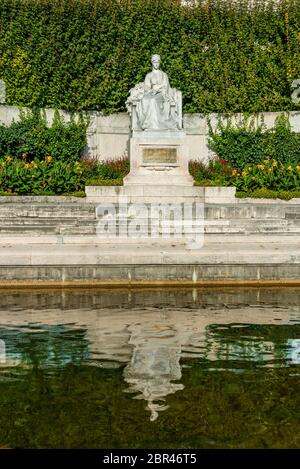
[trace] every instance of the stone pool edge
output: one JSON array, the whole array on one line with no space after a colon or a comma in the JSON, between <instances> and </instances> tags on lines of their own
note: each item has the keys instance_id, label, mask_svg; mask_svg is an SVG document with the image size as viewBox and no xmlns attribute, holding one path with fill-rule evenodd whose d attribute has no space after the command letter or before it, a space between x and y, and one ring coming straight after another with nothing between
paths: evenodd
<instances>
[{"instance_id":1,"label":"stone pool edge","mask_svg":"<svg viewBox=\"0 0 300 469\"><path fill-rule=\"evenodd\" d=\"M280 264L258 265L197 265L189 265L113 266L32 266L28 267L20 266L6 266L0 266L0 289L15 288L102 288L119 288L172 287L176 288L187 287L204 287L213 286L217 287L230 286L300 286L300 264L284 265Z\"/></svg>"}]
</instances>

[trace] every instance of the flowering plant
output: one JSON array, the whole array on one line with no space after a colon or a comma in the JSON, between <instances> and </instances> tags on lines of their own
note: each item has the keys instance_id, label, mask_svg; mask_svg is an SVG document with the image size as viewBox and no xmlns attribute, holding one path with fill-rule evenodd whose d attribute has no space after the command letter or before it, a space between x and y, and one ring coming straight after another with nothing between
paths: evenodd
<instances>
[{"instance_id":1,"label":"flowering plant","mask_svg":"<svg viewBox=\"0 0 300 469\"><path fill-rule=\"evenodd\" d=\"M245 191L245 192L258 189L263 187L272 190L280 191L299 190L300 188L300 165L295 163L289 163L283 164L274 159L265 159L262 164L247 165L240 171L232 170L232 182L234 186L236 186L238 191Z\"/></svg>"}]
</instances>

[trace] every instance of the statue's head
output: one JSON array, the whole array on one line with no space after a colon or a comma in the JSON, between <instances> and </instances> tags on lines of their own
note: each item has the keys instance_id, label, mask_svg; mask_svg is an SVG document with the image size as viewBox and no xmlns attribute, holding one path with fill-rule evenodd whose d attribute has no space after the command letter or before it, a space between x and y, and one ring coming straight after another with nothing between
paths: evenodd
<instances>
[{"instance_id":1,"label":"statue's head","mask_svg":"<svg viewBox=\"0 0 300 469\"><path fill-rule=\"evenodd\" d=\"M159 69L160 63L160 55L156 54L154 54L153 56L152 54L151 61L152 65L154 69Z\"/></svg>"}]
</instances>

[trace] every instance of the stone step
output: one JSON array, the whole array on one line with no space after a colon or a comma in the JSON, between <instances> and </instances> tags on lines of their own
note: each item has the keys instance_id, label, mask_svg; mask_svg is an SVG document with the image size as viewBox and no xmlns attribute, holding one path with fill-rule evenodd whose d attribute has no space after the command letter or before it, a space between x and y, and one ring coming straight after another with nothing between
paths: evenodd
<instances>
[{"instance_id":1,"label":"stone step","mask_svg":"<svg viewBox=\"0 0 300 469\"><path fill-rule=\"evenodd\" d=\"M24 219L24 224L21 219L16 222L11 222L7 220L0 220L0 234L7 233L24 233L29 232L36 235L50 233L73 234L94 234L110 230L112 233L114 230L123 232L127 230L132 233L139 230L142 232L156 232L160 233L179 232L191 233L204 231L207 234L215 234L238 233L242 234L253 233L264 233L268 235L276 233L292 233L296 234L300 233L300 224L272 222L268 221L248 223L225 221L221 223L212 222L207 220L198 222L190 220L179 221L172 222L164 221L160 223L153 222L151 223L147 220L132 221L130 222L126 221L107 223L102 223L96 220L66 220L55 223L51 220L39 220L31 221ZM107 224L107 229L104 228Z\"/></svg>"},{"instance_id":2,"label":"stone step","mask_svg":"<svg viewBox=\"0 0 300 469\"><path fill-rule=\"evenodd\" d=\"M286 235L298 237L300 230L300 205L276 204L248 204L205 204L205 215L204 220L200 219L198 224L189 219L170 222L166 220L160 221L158 234L168 234L173 225L175 231L183 227L187 235L193 233L196 224L201 231L203 223L205 235L215 236L236 235L263 234L270 239L275 235L282 236ZM40 199L44 202L34 202L31 197L28 202L22 204L10 202L4 203L0 201L0 235L28 234L39 237L49 235L96 235L101 217L96 217L96 210L97 204L76 201L62 203L60 198L53 198L52 202L44 203L45 199L39 197L34 200ZM145 216L135 222L133 217L128 225L133 230L136 222L144 229L149 226L149 217ZM128 224L128 217L120 218L116 223L117 228ZM151 226L155 226L161 216L152 214ZM149 209L151 204L146 204Z\"/></svg>"},{"instance_id":3,"label":"stone step","mask_svg":"<svg viewBox=\"0 0 300 469\"><path fill-rule=\"evenodd\" d=\"M24 225L0 226L0 242L3 234L7 234L30 233L37 236L48 234L95 234L96 232L96 227L93 225L75 226L77 225L50 225L43 224L41 225Z\"/></svg>"},{"instance_id":4,"label":"stone step","mask_svg":"<svg viewBox=\"0 0 300 469\"><path fill-rule=\"evenodd\" d=\"M113 237L106 238L92 234L54 234L48 233L42 234L24 233L6 233L0 235L0 246L5 245L49 244L47 245L58 244L91 245L104 244L116 244L120 243L131 244L141 243L140 242L157 244L157 242L166 244L170 244L170 239L160 239L148 237L146 238L125 238ZM212 244L241 243L255 243L259 244L268 242L268 244L273 243L284 245L294 245L298 246L300 242L299 236L292 233L281 233L269 234L251 233L247 234L231 233L211 234L205 233L204 238L204 243ZM178 238L178 242L181 240Z\"/></svg>"},{"instance_id":5,"label":"stone step","mask_svg":"<svg viewBox=\"0 0 300 469\"><path fill-rule=\"evenodd\" d=\"M19 245L15 246L6 245L1 247L0 266L6 266L31 266L80 266L84 268L90 266L113 265L117 266L126 265L160 265L164 266L181 264L186 265L210 265L214 266L229 265L233 266L268 265L272 269L272 265L287 264L287 269L293 264L300 274L300 246L263 243L259 245L247 242L238 246L234 243L224 243L217 245L208 243L198 248L194 244L192 249L187 246L168 246L164 247L159 244L155 247L151 245L145 246L138 243L134 244L126 243L119 245L52 245L50 250L48 245L31 244L24 246ZM141 270L140 275L144 275Z\"/></svg>"},{"instance_id":6,"label":"stone step","mask_svg":"<svg viewBox=\"0 0 300 469\"><path fill-rule=\"evenodd\" d=\"M202 219L200 218L197 223L196 220L187 219L175 221L169 221L180 226L182 224L193 224L198 223L207 226L212 226L251 227L255 226L266 227L280 227L284 226L291 227L300 227L300 218L291 218L284 219L275 219L271 218L261 219L244 219L240 218L232 219ZM94 215L87 218L82 216L80 217L75 216L73 217L68 216L64 217L60 216L52 217L36 217L32 216L12 217L0 217L0 226L36 225L48 225L48 224L60 226L65 224L70 225L77 225L77 226L90 224L94 225L104 220L109 221L113 220L108 217L97 217ZM168 224L169 220L161 220L162 217L158 216L147 217L138 217L138 223L145 225L150 222L154 223L158 222ZM116 224L124 224L134 222L134 217L117 217Z\"/></svg>"},{"instance_id":7,"label":"stone step","mask_svg":"<svg viewBox=\"0 0 300 469\"><path fill-rule=\"evenodd\" d=\"M69 225L67 226L84 225L93 225L98 223L97 219L87 218L89 219L72 217L54 218L26 217L14 218L0 218L0 227L11 226L45 226L49 225L58 226Z\"/></svg>"},{"instance_id":8,"label":"stone step","mask_svg":"<svg viewBox=\"0 0 300 469\"><path fill-rule=\"evenodd\" d=\"M73 207L65 207L60 205L51 207L35 206L15 206L11 204L6 206L0 205L0 219L5 218L22 218L26 217L45 218L89 218L95 218L95 206L83 207L74 205Z\"/></svg>"},{"instance_id":9,"label":"stone step","mask_svg":"<svg viewBox=\"0 0 300 469\"><path fill-rule=\"evenodd\" d=\"M258 204L230 204L225 205L219 204L205 204L204 212L207 219L234 219L238 218L249 219L262 219L271 218L275 219L296 218L300 218L300 205L278 205L274 204L270 205Z\"/></svg>"},{"instance_id":10,"label":"stone step","mask_svg":"<svg viewBox=\"0 0 300 469\"><path fill-rule=\"evenodd\" d=\"M217 234L218 233L241 233L239 234L246 233L244 234L251 233L263 233L267 234L280 233L292 233L296 234L300 233L300 227L296 227L276 226L277 225L271 226L248 226L240 225L234 226L228 225L230 226L205 226L205 233Z\"/></svg>"},{"instance_id":11,"label":"stone step","mask_svg":"<svg viewBox=\"0 0 300 469\"><path fill-rule=\"evenodd\" d=\"M1 238L3 234L20 234L20 233L33 235L38 236L46 234L52 234L59 233L59 228L55 225L49 225L41 224L43 225L27 226L18 225L8 226L0 226L0 241L1 243Z\"/></svg>"},{"instance_id":12,"label":"stone step","mask_svg":"<svg viewBox=\"0 0 300 469\"><path fill-rule=\"evenodd\" d=\"M205 219L210 220L227 219L236 220L234 219L262 220L271 219L276 220L280 219L293 220L300 220L300 205L283 205L279 206L258 204L250 206L246 204L245 205L231 204L224 205L218 204L205 204ZM101 204L74 203L70 204L19 204L7 203L6 205L2 203L0 206L0 219L5 218L20 218L25 217L52 218L94 218L96 207ZM148 204L139 204L142 205L151 206Z\"/></svg>"}]
</instances>

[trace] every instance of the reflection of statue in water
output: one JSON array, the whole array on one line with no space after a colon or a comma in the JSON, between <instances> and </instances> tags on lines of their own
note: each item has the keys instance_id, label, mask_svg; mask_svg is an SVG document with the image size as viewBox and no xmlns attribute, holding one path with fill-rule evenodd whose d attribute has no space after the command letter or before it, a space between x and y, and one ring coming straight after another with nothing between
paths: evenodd
<instances>
[{"instance_id":1,"label":"reflection of statue in water","mask_svg":"<svg viewBox=\"0 0 300 469\"><path fill-rule=\"evenodd\" d=\"M164 404L165 399L167 395L172 394L184 388L182 384L172 382L172 381L181 379L180 355L181 351L181 347L177 333L168 327L158 328L154 326L145 328L137 326L131 332L130 344L134 346L133 354L130 362L124 370L124 379L130 386L128 392L138 393L135 399L143 399L147 401L147 405L146 409L151 412L150 420L153 421L157 419L159 411L167 410L168 406Z\"/></svg>"},{"instance_id":2,"label":"reflection of statue in water","mask_svg":"<svg viewBox=\"0 0 300 469\"><path fill-rule=\"evenodd\" d=\"M159 69L160 63L160 56L155 54L151 59L153 70L146 75L144 83L140 83L130 90L130 95L126 102L127 109L132 116L133 129L148 130L177 130L181 129L182 99L181 92L175 89L170 88L169 82L167 74Z\"/></svg>"}]
</instances>

